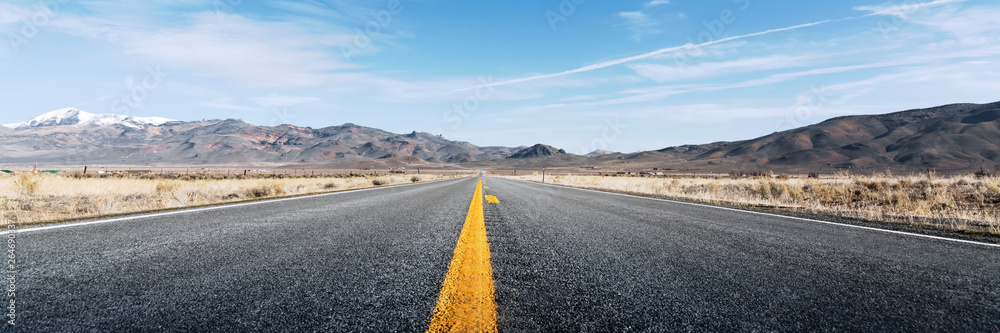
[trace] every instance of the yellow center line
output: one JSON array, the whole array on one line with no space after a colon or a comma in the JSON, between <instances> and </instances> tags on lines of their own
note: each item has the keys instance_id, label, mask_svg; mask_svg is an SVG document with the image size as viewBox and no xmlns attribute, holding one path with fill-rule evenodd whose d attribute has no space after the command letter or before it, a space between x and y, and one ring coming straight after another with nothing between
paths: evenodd
<instances>
[{"instance_id":1,"label":"yellow center line","mask_svg":"<svg viewBox=\"0 0 1000 333\"><path fill-rule=\"evenodd\" d=\"M486 195L486 201L490 203L499 203L499 201L495 196L491 195Z\"/></svg>"},{"instance_id":2,"label":"yellow center line","mask_svg":"<svg viewBox=\"0 0 1000 333\"><path fill-rule=\"evenodd\" d=\"M428 332L497 332L497 316L494 292L494 286L483 209L482 180L477 185L462 231L460 235L432 317Z\"/></svg>"}]
</instances>

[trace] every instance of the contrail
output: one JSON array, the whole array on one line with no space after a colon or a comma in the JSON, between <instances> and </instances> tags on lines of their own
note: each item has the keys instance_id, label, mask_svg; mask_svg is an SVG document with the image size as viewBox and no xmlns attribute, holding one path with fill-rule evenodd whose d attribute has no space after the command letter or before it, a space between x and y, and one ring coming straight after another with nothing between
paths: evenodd
<instances>
[{"instance_id":1,"label":"contrail","mask_svg":"<svg viewBox=\"0 0 1000 333\"><path fill-rule=\"evenodd\" d=\"M832 22L853 19L854 17L835 20L826 20L782 28L772 29L760 32L724 38L695 45L687 44L680 46L665 48L639 55L597 63L574 69L556 73L539 75L504 81L471 87L453 90L452 93L457 92L467 91L484 87L494 87L556 77L600 69L621 64L644 59L688 48L698 48L730 41L774 33L819 25Z\"/></svg>"},{"instance_id":2,"label":"contrail","mask_svg":"<svg viewBox=\"0 0 1000 333\"><path fill-rule=\"evenodd\" d=\"M861 16L855 16L838 19L832 19L797 25L783 28L779 28L743 35L724 38L695 45L687 44L680 46L665 48L639 55L602 62L574 69L556 73L539 75L510 80L453 90L451 93L467 91L484 87L495 87L562 76L595 70L630 62L649 58L659 55L689 48L697 48L742 39L820 25L828 23L845 21L860 18L881 15L899 15L898 10L908 11L945 4L963 2L967 0L934 0L930 2L910 4L888 8L884 7L866 6L855 7L854 10L871 11L871 13Z\"/></svg>"},{"instance_id":3,"label":"contrail","mask_svg":"<svg viewBox=\"0 0 1000 333\"><path fill-rule=\"evenodd\" d=\"M871 11L871 12L864 17L881 15L900 16L905 17L906 12L914 11L919 9L952 3L957 3L964 2L967 0L934 0L934 1L923 3L915 3L903 4L892 6L857 6L852 9L863 11Z\"/></svg>"}]
</instances>

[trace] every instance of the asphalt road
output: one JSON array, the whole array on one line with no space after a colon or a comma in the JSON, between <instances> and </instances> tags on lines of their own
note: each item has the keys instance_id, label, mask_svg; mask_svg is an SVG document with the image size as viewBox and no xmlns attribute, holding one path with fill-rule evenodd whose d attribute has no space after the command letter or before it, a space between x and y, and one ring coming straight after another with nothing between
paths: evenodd
<instances>
[{"instance_id":1,"label":"asphalt road","mask_svg":"<svg viewBox=\"0 0 1000 333\"><path fill-rule=\"evenodd\" d=\"M492 178L486 178L484 194L496 196L500 203L486 203L484 210L494 278L499 329L507 331L1000 331L1000 248L735 211ZM18 233L17 331L425 331L465 219L477 180L460 180L351 192L105 223Z\"/></svg>"},{"instance_id":2,"label":"asphalt road","mask_svg":"<svg viewBox=\"0 0 1000 333\"><path fill-rule=\"evenodd\" d=\"M1000 248L911 236L707 207L490 178L485 193L497 196L499 204L486 204L486 221L491 245L500 331L901 331L1000 331Z\"/></svg>"},{"instance_id":3,"label":"asphalt road","mask_svg":"<svg viewBox=\"0 0 1000 333\"><path fill-rule=\"evenodd\" d=\"M18 234L20 263L17 329L44 332L79 331L226 331L241 332L274 331L425 331L476 184L474 179L459 180L361 191L118 222Z\"/></svg>"}]
</instances>

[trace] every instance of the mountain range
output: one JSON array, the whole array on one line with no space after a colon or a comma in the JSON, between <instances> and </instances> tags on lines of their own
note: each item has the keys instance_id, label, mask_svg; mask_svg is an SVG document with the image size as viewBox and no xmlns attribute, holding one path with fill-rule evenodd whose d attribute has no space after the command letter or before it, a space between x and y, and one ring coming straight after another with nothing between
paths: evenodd
<instances>
[{"instance_id":1,"label":"mountain range","mask_svg":"<svg viewBox=\"0 0 1000 333\"><path fill-rule=\"evenodd\" d=\"M23 123L4 125L5 129L0 128L0 157L3 161L28 163L37 161L72 164L95 163L118 164L142 164L165 163L188 164L323 163L411 156L428 163L459 163L485 159L502 159L516 152L520 148L498 147L479 147L466 142L446 140L440 136L415 131L409 134L396 134L377 129L355 125L350 123L317 129L289 125L259 126L237 119L192 121L184 122L160 118L142 118L113 115L96 115L73 109L65 109L47 113Z\"/></svg>"},{"instance_id":2,"label":"mountain range","mask_svg":"<svg viewBox=\"0 0 1000 333\"><path fill-rule=\"evenodd\" d=\"M779 171L876 170L892 169L907 171L934 169L945 171L962 171L995 166L1000 162L1000 102L987 104L956 104L877 115L846 116L749 140L669 147L664 149L627 154L599 150L581 157L544 144L515 147L480 147L467 142L447 140L441 136L415 131L408 134L398 134L350 123L316 129L291 125L257 126L238 119L190 121L178 121L165 118L93 114L72 108L48 112L28 121L0 126L0 164L31 163L78 164L286 164L333 167L387 167L418 164L434 167L528 168L541 166L623 171L663 170L724 172L740 169L763 169Z\"/></svg>"}]
</instances>

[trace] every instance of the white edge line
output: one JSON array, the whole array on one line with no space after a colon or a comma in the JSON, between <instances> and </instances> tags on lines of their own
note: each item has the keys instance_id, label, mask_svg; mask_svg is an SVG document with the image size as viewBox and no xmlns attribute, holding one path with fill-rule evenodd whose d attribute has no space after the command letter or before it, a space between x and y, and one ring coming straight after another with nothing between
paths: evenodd
<instances>
[{"instance_id":1,"label":"white edge line","mask_svg":"<svg viewBox=\"0 0 1000 333\"><path fill-rule=\"evenodd\" d=\"M554 187L571 189L599 193L637 198L681 204L703 207L768 216L832 225L874 231L925 238L948 241L978 245L991 247L1000 248L1000 244L995 244L959 239L936 236L893 230L869 227L842 223L790 216L740 209L696 203L657 198L627 194L611 192L553 184L541 183L523 180L517 180L521 181Z\"/></svg>"},{"instance_id":2,"label":"white edge line","mask_svg":"<svg viewBox=\"0 0 1000 333\"><path fill-rule=\"evenodd\" d=\"M174 210L166 212L146 214L138 213L139 215L93 221L77 222L58 223L51 225L36 227L19 228L14 232L19 233L42 231L48 230L75 227L96 224L100 224L130 220L164 216L204 211L232 208L244 206L278 202L334 195L341 194L362 192L367 191L429 184L466 178L452 178L419 183L403 184L391 186L377 187L313 194L284 198L267 199L254 201L229 204L214 205L207 207Z\"/></svg>"}]
</instances>

